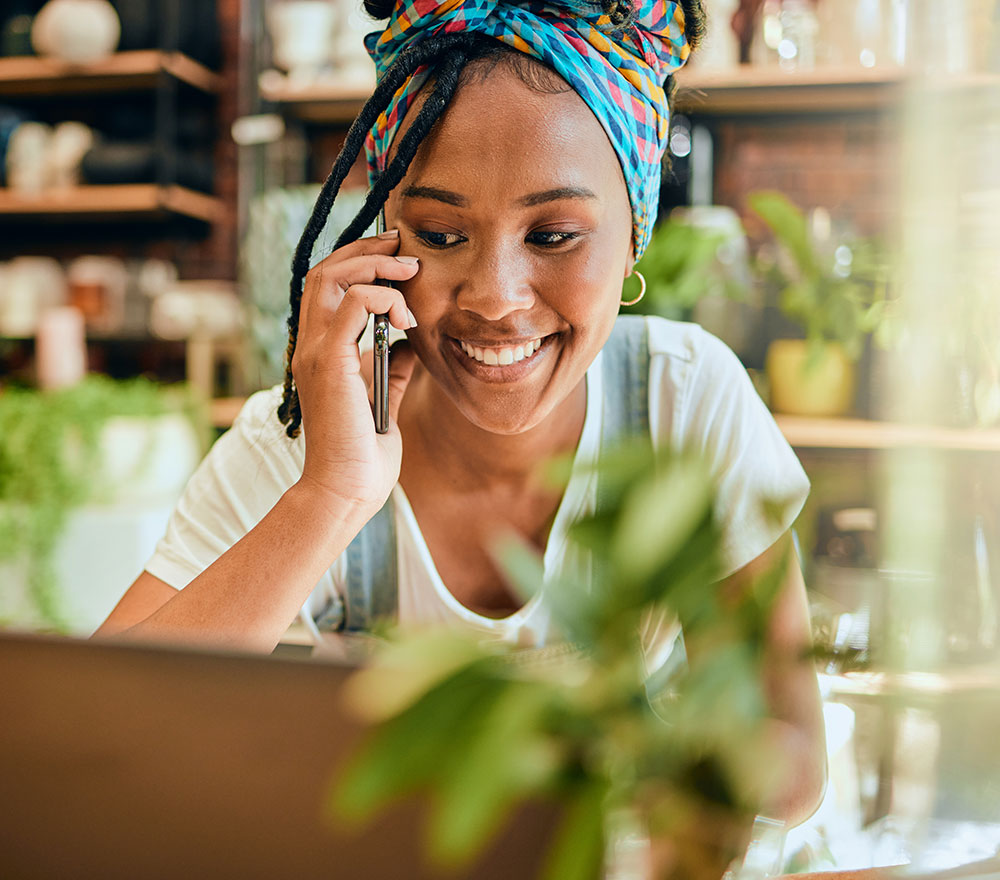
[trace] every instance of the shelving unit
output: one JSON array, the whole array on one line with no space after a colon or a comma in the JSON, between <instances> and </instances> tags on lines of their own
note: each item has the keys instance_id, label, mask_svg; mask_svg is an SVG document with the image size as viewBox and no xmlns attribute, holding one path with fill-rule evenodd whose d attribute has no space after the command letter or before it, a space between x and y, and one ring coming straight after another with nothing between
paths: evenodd
<instances>
[{"instance_id":1,"label":"shelving unit","mask_svg":"<svg viewBox=\"0 0 1000 880\"><path fill-rule=\"evenodd\" d=\"M745 66L737 69L718 71L682 70L678 76L677 108L683 112L701 115L748 115L851 111L888 109L900 100L906 80L901 71L892 69L838 68L821 68L810 71L785 71L778 68Z\"/></svg>"},{"instance_id":2,"label":"shelving unit","mask_svg":"<svg viewBox=\"0 0 1000 880\"><path fill-rule=\"evenodd\" d=\"M73 218L127 220L155 220L173 216L185 217L209 223L218 219L224 207L220 199L176 185L160 186L153 184L123 184L103 186L79 186L68 189L48 190L35 196L0 188L0 225L16 221L30 220L60 222Z\"/></svg>"},{"instance_id":3,"label":"shelving unit","mask_svg":"<svg viewBox=\"0 0 1000 880\"><path fill-rule=\"evenodd\" d=\"M347 86L328 84L319 84L314 86L298 87L284 85L276 88L261 89L260 95L263 100L279 105L291 116L303 122L330 125L349 124L357 115L370 95L370 92Z\"/></svg>"},{"instance_id":4,"label":"shelving unit","mask_svg":"<svg viewBox=\"0 0 1000 880\"><path fill-rule=\"evenodd\" d=\"M781 415L776 415L776 421L791 446L798 448L878 450L882 449L915 448L986 452L1000 452L1000 429L954 428L909 425L854 419L823 419Z\"/></svg>"},{"instance_id":5,"label":"shelving unit","mask_svg":"<svg viewBox=\"0 0 1000 880\"><path fill-rule=\"evenodd\" d=\"M856 419L823 419L781 415L776 415L775 420L790 445L797 448L879 450L911 447L984 452L1000 452L1000 429L948 428L914 426ZM218 428L229 428L245 401L244 397L217 398L211 402L211 417L213 425Z\"/></svg>"},{"instance_id":6,"label":"shelving unit","mask_svg":"<svg viewBox=\"0 0 1000 880\"><path fill-rule=\"evenodd\" d=\"M182 53L153 50L138 50L118 53L101 60L83 65L42 57L20 57L0 58L0 97L51 96L154 89L160 76L165 74L180 82L206 93L215 94L221 89L222 77Z\"/></svg>"},{"instance_id":7,"label":"shelving unit","mask_svg":"<svg viewBox=\"0 0 1000 880\"><path fill-rule=\"evenodd\" d=\"M804 72L789 72L774 68L757 68L745 66L734 70L717 71L682 70L678 76L677 108L682 111L702 115L739 115L842 111L865 109L882 109L892 106L900 97L905 81L900 71L885 69L820 69ZM289 114L305 122L330 125L351 122L368 98L368 92L341 85L320 84L306 87L285 86L262 90L261 97L284 108Z\"/></svg>"}]
</instances>

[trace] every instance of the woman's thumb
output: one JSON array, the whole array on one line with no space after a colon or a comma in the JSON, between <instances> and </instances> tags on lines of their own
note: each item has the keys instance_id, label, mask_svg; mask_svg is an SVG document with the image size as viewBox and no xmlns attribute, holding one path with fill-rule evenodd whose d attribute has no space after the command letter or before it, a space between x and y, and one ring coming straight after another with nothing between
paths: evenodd
<instances>
[{"instance_id":1,"label":"woman's thumb","mask_svg":"<svg viewBox=\"0 0 1000 880\"><path fill-rule=\"evenodd\" d=\"M388 397L389 415L395 422L398 418L399 408L407 386L412 376L416 360L416 356L408 340L400 339L391 346L389 360Z\"/></svg>"}]
</instances>

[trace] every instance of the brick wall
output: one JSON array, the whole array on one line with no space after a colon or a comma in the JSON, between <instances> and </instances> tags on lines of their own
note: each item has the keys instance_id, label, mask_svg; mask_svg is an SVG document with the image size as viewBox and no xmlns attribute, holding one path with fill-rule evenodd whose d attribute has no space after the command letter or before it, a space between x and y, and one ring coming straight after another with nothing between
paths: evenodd
<instances>
[{"instance_id":1,"label":"brick wall","mask_svg":"<svg viewBox=\"0 0 1000 880\"><path fill-rule=\"evenodd\" d=\"M746 213L745 196L756 189L772 188L780 190L804 209L822 206L829 210L835 222L846 222L859 235L875 235L890 231L896 199L895 171L899 163L894 123L890 116L873 113L741 118L717 121L711 124L715 139L715 201L740 211L752 235L760 234L761 227Z\"/></svg>"}]
</instances>

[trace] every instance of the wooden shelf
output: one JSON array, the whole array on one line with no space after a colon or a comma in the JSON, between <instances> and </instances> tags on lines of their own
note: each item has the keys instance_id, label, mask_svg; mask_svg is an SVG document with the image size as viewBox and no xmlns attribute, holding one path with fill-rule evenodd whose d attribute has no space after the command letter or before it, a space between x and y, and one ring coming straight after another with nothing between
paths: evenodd
<instances>
[{"instance_id":1,"label":"wooden shelf","mask_svg":"<svg viewBox=\"0 0 1000 880\"><path fill-rule=\"evenodd\" d=\"M210 223L218 219L223 210L222 202L218 198L178 186L163 187L152 184L124 184L103 186L87 186L45 191L37 195L28 195L0 187L0 224L30 219L37 220L65 221L69 219L99 219L110 220L163 219L170 216L187 217Z\"/></svg>"},{"instance_id":2,"label":"wooden shelf","mask_svg":"<svg viewBox=\"0 0 1000 880\"><path fill-rule=\"evenodd\" d=\"M852 419L823 419L781 415L776 415L775 419L789 443L796 448L866 449L930 448L944 450L1000 452L1000 429L951 428L918 426Z\"/></svg>"},{"instance_id":3,"label":"wooden shelf","mask_svg":"<svg viewBox=\"0 0 1000 880\"><path fill-rule=\"evenodd\" d=\"M321 84L307 87L294 87L286 85L279 87L261 89L261 97L265 100L282 105L288 113L303 121L324 124L348 124L353 121L371 94L369 90L349 86L325 85Z\"/></svg>"},{"instance_id":4,"label":"wooden shelf","mask_svg":"<svg viewBox=\"0 0 1000 880\"><path fill-rule=\"evenodd\" d=\"M720 71L700 71L695 68L682 70L678 75L677 110L694 115L757 115L813 112L821 113L889 108L900 100L905 80L901 72L893 69L834 68L809 71L784 71L778 68L745 66L734 70Z\"/></svg>"},{"instance_id":5,"label":"wooden shelf","mask_svg":"<svg viewBox=\"0 0 1000 880\"><path fill-rule=\"evenodd\" d=\"M799 448L857 449L930 448L946 450L1000 452L1000 429L970 429L911 426L872 421L845 419L820 419L777 414L774 419L791 446ZM211 423L217 428L229 428L245 401L242 397L217 398L211 402Z\"/></svg>"},{"instance_id":6,"label":"wooden shelf","mask_svg":"<svg viewBox=\"0 0 1000 880\"><path fill-rule=\"evenodd\" d=\"M936 672L853 672L836 675L820 674L821 682L834 698L854 697L895 698L906 697L942 697L954 695L984 693L997 694L1000 690L1000 667L993 665L981 665Z\"/></svg>"},{"instance_id":7,"label":"wooden shelf","mask_svg":"<svg viewBox=\"0 0 1000 880\"><path fill-rule=\"evenodd\" d=\"M220 90L222 78L186 55L155 50L138 50L117 53L99 61L86 64L74 64L56 59L39 57L18 57L0 58L0 97L45 96L140 90L155 87L161 75L166 74L203 92L214 93Z\"/></svg>"},{"instance_id":8,"label":"wooden shelf","mask_svg":"<svg viewBox=\"0 0 1000 880\"><path fill-rule=\"evenodd\" d=\"M247 399L240 397L229 397L227 398L217 398L210 401L210 417L213 427L217 428L226 429L230 427Z\"/></svg>"},{"instance_id":9,"label":"wooden shelf","mask_svg":"<svg viewBox=\"0 0 1000 880\"><path fill-rule=\"evenodd\" d=\"M904 80L900 72L892 69L821 69L805 72L787 72L773 67L759 68L745 66L731 71L704 71L684 69L678 76L677 107L679 111L700 115L747 115L777 113L822 112L886 108L896 102L901 94ZM321 85L294 88L283 86L261 90L262 98L281 105L292 115L307 122L333 124L351 122L370 95L368 91L343 86Z\"/></svg>"}]
</instances>

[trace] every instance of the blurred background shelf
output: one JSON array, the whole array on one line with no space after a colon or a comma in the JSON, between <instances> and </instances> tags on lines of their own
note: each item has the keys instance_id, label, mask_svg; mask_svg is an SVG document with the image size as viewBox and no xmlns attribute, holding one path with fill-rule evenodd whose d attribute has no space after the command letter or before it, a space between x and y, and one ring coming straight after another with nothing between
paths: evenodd
<instances>
[{"instance_id":1,"label":"blurred background shelf","mask_svg":"<svg viewBox=\"0 0 1000 880\"><path fill-rule=\"evenodd\" d=\"M357 115L370 95L369 91L346 86L321 84L309 86L292 86L262 87L260 96L263 100L280 105L288 114L302 121L319 124L349 124Z\"/></svg>"},{"instance_id":2,"label":"blurred background shelf","mask_svg":"<svg viewBox=\"0 0 1000 880\"><path fill-rule=\"evenodd\" d=\"M241 397L225 397L211 400L210 416L213 427L221 429L229 429L247 399Z\"/></svg>"},{"instance_id":3,"label":"blurred background shelf","mask_svg":"<svg viewBox=\"0 0 1000 880\"><path fill-rule=\"evenodd\" d=\"M206 93L216 93L221 89L222 78L203 65L181 53L155 50L137 50L117 53L105 59L84 65L70 63L52 58L27 56L0 58L0 97L12 97L30 95L67 95L85 93L146 89L155 87L162 75L168 75L181 82Z\"/></svg>"},{"instance_id":4,"label":"blurred background shelf","mask_svg":"<svg viewBox=\"0 0 1000 880\"><path fill-rule=\"evenodd\" d=\"M96 186L80 186L69 189L47 191L35 197L0 187L0 224L28 220L65 222L70 219L110 219L114 220L161 219L173 216L182 216L209 223L215 222L222 215L223 205L221 199L176 185L160 186L153 184L119 184Z\"/></svg>"},{"instance_id":5,"label":"blurred background shelf","mask_svg":"<svg viewBox=\"0 0 1000 880\"><path fill-rule=\"evenodd\" d=\"M791 446L799 448L855 449L887 449L909 447L920 447L946 450L1000 452L1000 429L972 429L913 426L856 419L824 419L779 415L774 418ZM211 403L211 423L218 428L229 428L245 401L242 397L215 398Z\"/></svg>"},{"instance_id":6,"label":"blurred background shelf","mask_svg":"<svg viewBox=\"0 0 1000 880\"><path fill-rule=\"evenodd\" d=\"M857 449L891 449L911 447L966 451L1000 452L1000 429L954 428L907 425L857 419L824 419L782 415L776 415L775 419L786 438L794 448Z\"/></svg>"},{"instance_id":7,"label":"blurred background shelf","mask_svg":"<svg viewBox=\"0 0 1000 880\"><path fill-rule=\"evenodd\" d=\"M683 112L698 115L739 115L801 113L811 114L888 108L900 98L904 84L902 71L883 68L818 68L814 70L785 71L774 67L756 67L747 65L733 70L700 71L695 68L684 70L678 75L677 108Z\"/></svg>"},{"instance_id":8,"label":"blurred background shelf","mask_svg":"<svg viewBox=\"0 0 1000 880\"><path fill-rule=\"evenodd\" d=\"M770 67L760 68L747 65L735 70L713 71L683 70L678 77L677 108L683 112L699 115L739 115L799 113L826 113L839 111L885 109L898 100L904 84L903 74L895 70L854 68L788 72ZM291 115L303 121L318 124L339 124L351 122L370 95L367 91L329 84L310 86L280 86L261 89L261 98L281 106Z\"/></svg>"}]
</instances>

